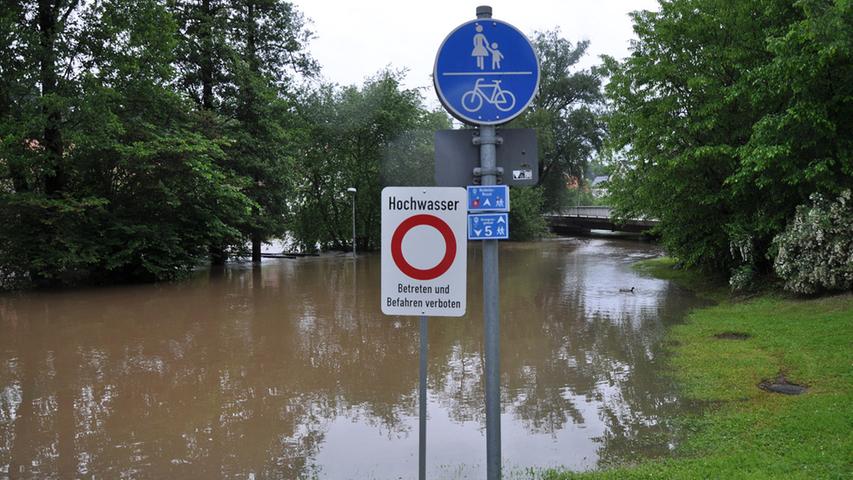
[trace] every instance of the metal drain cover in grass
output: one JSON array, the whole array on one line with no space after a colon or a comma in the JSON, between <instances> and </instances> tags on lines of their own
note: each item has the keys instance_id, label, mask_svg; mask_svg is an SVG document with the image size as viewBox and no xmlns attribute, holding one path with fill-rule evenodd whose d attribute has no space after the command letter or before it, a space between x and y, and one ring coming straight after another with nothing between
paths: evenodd
<instances>
[{"instance_id":1,"label":"metal drain cover in grass","mask_svg":"<svg viewBox=\"0 0 853 480\"><path fill-rule=\"evenodd\" d=\"M714 335L714 337L718 339L733 340L745 340L751 337L751 335L747 333L741 332L728 331L720 333Z\"/></svg>"},{"instance_id":2,"label":"metal drain cover in grass","mask_svg":"<svg viewBox=\"0 0 853 480\"><path fill-rule=\"evenodd\" d=\"M781 373L775 380L765 380L758 384L759 388L769 392L790 395L798 395L803 393L807 390L806 386L796 384L788 381Z\"/></svg>"}]
</instances>

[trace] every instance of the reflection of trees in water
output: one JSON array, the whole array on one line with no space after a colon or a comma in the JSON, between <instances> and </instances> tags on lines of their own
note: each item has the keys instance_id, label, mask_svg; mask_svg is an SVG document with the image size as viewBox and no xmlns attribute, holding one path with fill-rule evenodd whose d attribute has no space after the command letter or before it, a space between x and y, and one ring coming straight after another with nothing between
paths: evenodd
<instances>
[{"instance_id":1,"label":"reflection of trees in water","mask_svg":"<svg viewBox=\"0 0 853 480\"><path fill-rule=\"evenodd\" d=\"M302 475L322 439L322 403L283 382L293 366L285 344L291 335L271 335L263 338L285 348L258 347L253 341L265 335L250 325L253 312L241 301L229 303L234 293L211 283L209 290L148 287L79 294L36 295L12 308L22 320L13 326L3 315L0 350L18 359L16 367L1 369L5 385L15 385L21 390L20 399L0 398L3 412L15 409L15 415L3 415L3 425L4 463L10 466L10 476L37 477L51 473L66 478L95 473L101 476L150 476L155 478L245 476L250 472L289 479Z\"/></svg>"},{"instance_id":2,"label":"reflection of trees in water","mask_svg":"<svg viewBox=\"0 0 853 480\"><path fill-rule=\"evenodd\" d=\"M502 247L502 327L502 404L531 433L555 434L571 423L579 425L601 423L605 434L596 440L603 444L598 453L602 461L636 458L638 452L653 453L665 450L671 438L665 420L682 407L669 380L663 376L661 339L665 332L665 325L681 317L692 301L685 301L684 293L673 290L663 281L639 279L624 266L626 253L643 246L613 247L607 256L580 253L568 241L546 247L508 244ZM482 322L478 288L482 284L476 252L469 269L470 285L476 286L469 299L469 322L445 323L437 336L431 332L431 355L438 371L430 384L453 420L483 420L483 396L481 343ZM619 294L619 286L642 281L644 296Z\"/></svg>"},{"instance_id":3,"label":"reflection of trees in water","mask_svg":"<svg viewBox=\"0 0 853 480\"><path fill-rule=\"evenodd\" d=\"M418 331L409 321L396 321L379 315L378 303L379 293L368 286L378 282L378 269L361 268L354 283L351 265L341 269L341 263L317 261L299 270L298 285L292 285L302 300L288 303L287 308L299 309L291 318L311 317L310 328L303 329L294 338L293 349L300 363L313 366L317 371L311 378L310 390L325 395L336 409L335 414L356 417L365 423L381 426L392 434L402 434L408 427L402 423L402 417L415 412L418 362ZM353 284L365 286L356 292L352 288Z\"/></svg>"},{"instance_id":4,"label":"reflection of trees in water","mask_svg":"<svg viewBox=\"0 0 853 480\"><path fill-rule=\"evenodd\" d=\"M230 268L183 284L30 295L0 299L0 463L29 477L53 471L64 477L87 474L174 477L260 476L290 478L308 475L331 422L340 417L379 428L391 439L410 435L408 417L416 415L418 355L417 319L382 317L378 310L379 259L368 256L359 259L358 268L341 259L307 259L254 270L249 266ZM503 405L529 432L554 434L570 424L602 423L605 429L599 454L602 460L631 457L635 450L664 445L662 419L679 405L666 379L660 377L658 344L666 319L680 315L684 298L657 282L657 297L630 305L625 298L589 295L601 287L594 261L613 266L619 259L580 255L569 241L540 244L502 245L502 359ZM430 394L455 422L484 421L480 249L475 250L469 265L469 314L463 319L430 319ZM606 274L636 279L623 269L612 268Z\"/></svg>"},{"instance_id":5,"label":"reflection of trees in water","mask_svg":"<svg viewBox=\"0 0 853 480\"><path fill-rule=\"evenodd\" d=\"M509 400L511 410L523 420L531 431L552 432L564 428L568 418L577 424L600 420L606 428L599 454L601 461L636 458L637 454L665 450L670 437L665 420L681 407L669 380L661 375L663 355L661 343L666 324L682 316L689 304L685 304L684 295L676 293L663 282L639 279L620 265L618 248L606 258L599 255L585 256L581 245L579 253L562 249L513 251L513 255L523 257L512 262L534 267L517 269L517 277L504 281L513 284L512 295L526 295L536 299L536 304L506 317L504 338L513 340L505 346L503 369L511 391L517 394ZM619 295L618 288L632 283L645 282L637 294ZM574 395L584 396L584 405L575 405L571 400ZM542 321L531 321L535 314ZM521 303L510 300L510 306Z\"/></svg>"},{"instance_id":6,"label":"reflection of trees in water","mask_svg":"<svg viewBox=\"0 0 853 480\"><path fill-rule=\"evenodd\" d=\"M583 412L564 385L585 388L577 382L585 378L572 374L569 365L584 365L575 358L576 352L571 346L573 332L572 324L566 321L562 313L565 309L553 288L559 284L561 265L572 251L563 249L549 250L544 255L542 250L534 248L504 249L503 254L513 259L505 263L514 266L504 273L502 303L503 316L502 373L510 397L505 399L505 406L532 432L553 434L569 421L579 424L584 424Z\"/></svg>"},{"instance_id":7,"label":"reflection of trees in water","mask_svg":"<svg viewBox=\"0 0 853 480\"><path fill-rule=\"evenodd\" d=\"M482 375L483 368L483 360L479 351L472 351L467 349L463 342L456 341L449 344L450 349L429 354L432 360L430 373L429 386L430 392L447 412L449 417L456 422L477 421L483 423L485 419L484 391ZM439 350L439 344L431 342L429 347L434 350ZM435 361L436 357L444 360Z\"/></svg>"}]
</instances>

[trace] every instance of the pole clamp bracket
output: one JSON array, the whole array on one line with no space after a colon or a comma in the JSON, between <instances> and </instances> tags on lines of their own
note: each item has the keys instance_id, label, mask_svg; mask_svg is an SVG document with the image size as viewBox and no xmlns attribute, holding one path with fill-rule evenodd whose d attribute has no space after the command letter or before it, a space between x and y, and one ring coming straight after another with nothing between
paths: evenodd
<instances>
[{"instance_id":1,"label":"pole clamp bracket","mask_svg":"<svg viewBox=\"0 0 853 480\"><path fill-rule=\"evenodd\" d=\"M481 185L481 177L485 175L496 175L496 184L502 184L502 179L504 171L503 167L498 167L491 169L484 169L480 167L475 167L473 170L473 185Z\"/></svg>"},{"instance_id":2,"label":"pole clamp bracket","mask_svg":"<svg viewBox=\"0 0 853 480\"><path fill-rule=\"evenodd\" d=\"M494 137L494 141L490 142L488 141L484 141L479 134L475 134L472 139L472 143L475 145L483 145L488 144L503 145L503 138L497 135Z\"/></svg>"}]
</instances>

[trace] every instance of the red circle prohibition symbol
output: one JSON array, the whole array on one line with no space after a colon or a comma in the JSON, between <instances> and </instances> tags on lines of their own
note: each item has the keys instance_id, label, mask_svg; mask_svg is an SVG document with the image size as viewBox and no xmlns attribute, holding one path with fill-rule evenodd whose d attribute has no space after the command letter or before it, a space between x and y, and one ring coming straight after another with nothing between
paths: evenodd
<instances>
[{"instance_id":1,"label":"red circle prohibition symbol","mask_svg":"<svg viewBox=\"0 0 853 480\"><path fill-rule=\"evenodd\" d=\"M452 265L456 255L456 240L452 230L443 220L435 216L426 214L419 214L408 218L401 222L392 235L391 244L391 250L393 261L404 274L416 280L432 280L444 274ZM439 263L430 269L419 269L414 267L406 261L402 251L402 241L407 232L415 227L422 225L431 226L440 232L445 242L445 254Z\"/></svg>"}]
</instances>

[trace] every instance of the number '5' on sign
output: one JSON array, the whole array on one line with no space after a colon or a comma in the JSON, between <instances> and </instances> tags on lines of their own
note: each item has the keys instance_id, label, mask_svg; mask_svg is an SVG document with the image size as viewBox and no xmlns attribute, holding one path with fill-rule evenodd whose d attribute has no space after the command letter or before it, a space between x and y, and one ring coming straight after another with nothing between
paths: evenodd
<instances>
[{"instance_id":1,"label":"number '5' on sign","mask_svg":"<svg viewBox=\"0 0 853 480\"><path fill-rule=\"evenodd\" d=\"M509 238L509 234L508 213L489 213L485 214L468 214L468 240L501 240Z\"/></svg>"}]
</instances>

